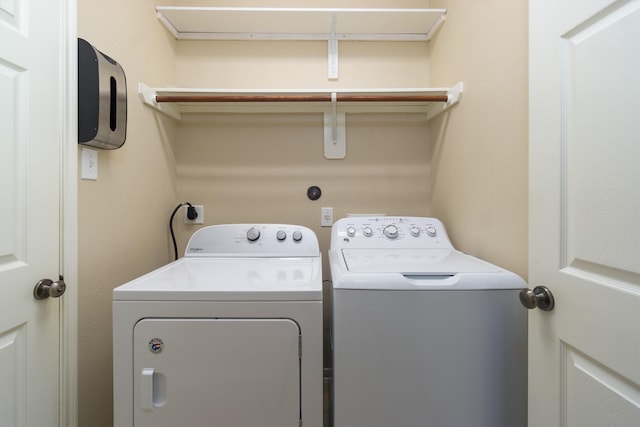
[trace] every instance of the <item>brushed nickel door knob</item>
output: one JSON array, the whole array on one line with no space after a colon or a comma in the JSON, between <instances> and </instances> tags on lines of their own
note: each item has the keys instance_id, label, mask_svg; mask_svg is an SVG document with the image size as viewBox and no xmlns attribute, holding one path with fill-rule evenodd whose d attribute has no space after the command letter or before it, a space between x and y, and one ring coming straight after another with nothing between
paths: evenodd
<instances>
[{"instance_id":1,"label":"brushed nickel door knob","mask_svg":"<svg viewBox=\"0 0 640 427\"><path fill-rule=\"evenodd\" d=\"M529 309L539 308L544 311L549 311L553 310L555 303L553 295L547 287L543 286L536 286L533 290L526 288L521 290L519 294L519 298L522 305Z\"/></svg>"}]
</instances>

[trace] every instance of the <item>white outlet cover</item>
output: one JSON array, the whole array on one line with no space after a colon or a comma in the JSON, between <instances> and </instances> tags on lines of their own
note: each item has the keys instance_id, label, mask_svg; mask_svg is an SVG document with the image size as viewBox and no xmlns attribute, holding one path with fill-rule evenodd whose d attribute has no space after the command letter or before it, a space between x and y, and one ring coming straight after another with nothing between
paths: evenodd
<instances>
[{"instance_id":1,"label":"white outlet cover","mask_svg":"<svg viewBox=\"0 0 640 427\"><path fill-rule=\"evenodd\" d=\"M196 219L192 220L188 219L187 214L187 212L188 206L184 206L184 223L187 224L204 224L204 210L203 205L193 205L198 215Z\"/></svg>"},{"instance_id":2,"label":"white outlet cover","mask_svg":"<svg viewBox=\"0 0 640 427\"><path fill-rule=\"evenodd\" d=\"M321 226L325 227L329 227L333 225L333 208L331 207L322 207L321 210Z\"/></svg>"}]
</instances>

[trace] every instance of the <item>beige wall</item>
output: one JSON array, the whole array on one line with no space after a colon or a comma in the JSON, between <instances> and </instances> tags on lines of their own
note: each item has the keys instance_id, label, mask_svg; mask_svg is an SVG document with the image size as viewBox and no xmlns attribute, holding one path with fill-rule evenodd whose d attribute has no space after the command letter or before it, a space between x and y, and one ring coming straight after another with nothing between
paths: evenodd
<instances>
[{"instance_id":1,"label":"beige wall","mask_svg":"<svg viewBox=\"0 0 640 427\"><path fill-rule=\"evenodd\" d=\"M461 79L465 84L465 92L461 103L440 119L432 121L430 128L432 169L432 197L433 215L441 218L447 226L454 244L461 250L503 266L527 278L528 216L528 4L525 0L492 0L482 1L456 0L433 0L430 7L444 7L448 9L446 22L430 45L431 83L435 86L446 85Z\"/></svg>"},{"instance_id":2,"label":"beige wall","mask_svg":"<svg viewBox=\"0 0 640 427\"><path fill-rule=\"evenodd\" d=\"M464 250L526 275L527 252L527 110L527 0L475 2L461 0L431 1L431 7L448 7L447 21L429 47L422 43L340 43L340 80L327 81L326 44L315 42L174 42L157 22L153 8L157 1L133 2L126 0L99 2L79 0L79 34L122 63L127 73L129 93L129 123L127 144L114 152L99 151L99 181L80 181L80 295L80 426L111 426L111 292L114 287L172 259L167 230L168 215L178 202L187 201L205 206L205 224L245 222L286 222L306 225L316 230L326 259L330 230L319 226L321 206L333 206L336 219L351 213L377 213L439 216L449 228L454 243ZM349 115L347 121L347 159L326 161L323 156L322 116L316 114L199 116L179 124L141 105L135 90L138 81L154 86L289 88L450 86L461 79L467 86L461 104L429 124L412 116ZM426 1L355 1L323 2L321 6L424 7ZM196 227L183 225L181 215L175 221L180 251ZM309 201L305 194L309 185L319 185L324 193L319 201ZM234 3L245 5L274 5L273 1L259 0ZM177 1L182 4L215 4L209 0ZM316 1L299 1L294 6L319 6ZM118 30L102 25L106 22L118 22ZM292 1L280 1L277 6L292 5ZM325 280L330 278L325 264Z\"/></svg>"},{"instance_id":3,"label":"beige wall","mask_svg":"<svg viewBox=\"0 0 640 427\"><path fill-rule=\"evenodd\" d=\"M273 222L300 224L312 228L319 237L323 257L328 254L330 227L320 227L320 209L325 206L334 208L334 219L344 217L349 213L379 213L424 216L430 213L428 130L427 122L403 115L390 122L387 116L355 115L347 118L347 157L342 160L326 160L323 154L322 115L260 115L242 116L226 115L204 122L180 124L177 134L178 192L181 199L205 206L205 225L218 223ZM182 248L196 227L177 225ZM307 198L307 187L319 185L323 196L315 202ZM325 262L324 277L329 280L328 266Z\"/></svg>"},{"instance_id":4,"label":"beige wall","mask_svg":"<svg viewBox=\"0 0 640 427\"><path fill-rule=\"evenodd\" d=\"M167 235L168 217L176 203L175 163L173 149L175 124L142 105L137 96L137 81L150 82L159 85L173 84L175 77L174 42L158 25L153 8L155 1L112 0L108 1L78 0L78 35L118 61L126 72L128 95L128 123L126 144L120 149L112 151L99 150L98 181L79 180L79 403L79 425L83 427L112 426L112 328L111 305L113 288L169 261L172 250Z\"/></svg>"}]
</instances>

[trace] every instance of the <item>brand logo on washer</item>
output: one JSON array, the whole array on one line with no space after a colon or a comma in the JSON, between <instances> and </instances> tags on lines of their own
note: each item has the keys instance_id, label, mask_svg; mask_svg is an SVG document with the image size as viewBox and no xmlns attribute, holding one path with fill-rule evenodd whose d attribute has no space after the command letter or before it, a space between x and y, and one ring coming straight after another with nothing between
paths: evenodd
<instances>
[{"instance_id":1,"label":"brand logo on washer","mask_svg":"<svg viewBox=\"0 0 640 427\"><path fill-rule=\"evenodd\" d=\"M164 347L164 344L161 338L153 338L148 343L150 351L155 354L158 354L162 352Z\"/></svg>"}]
</instances>

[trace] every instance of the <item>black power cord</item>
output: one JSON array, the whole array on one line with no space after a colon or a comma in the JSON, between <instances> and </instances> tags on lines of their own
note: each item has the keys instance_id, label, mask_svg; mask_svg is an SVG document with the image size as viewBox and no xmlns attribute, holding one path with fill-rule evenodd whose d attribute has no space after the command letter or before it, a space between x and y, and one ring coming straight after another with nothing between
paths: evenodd
<instances>
[{"instance_id":1,"label":"black power cord","mask_svg":"<svg viewBox=\"0 0 640 427\"><path fill-rule=\"evenodd\" d=\"M174 250L174 256L177 261L178 257L177 245L173 228L173 219L177 212L182 206L186 205L188 206L187 211L187 218L190 220L194 220L197 218L198 214L195 208L192 204L188 202L184 202L176 206L170 217L169 224L170 231L172 239Z\"/></svg>"}]
</instances>

